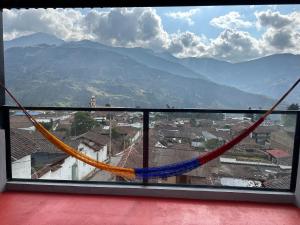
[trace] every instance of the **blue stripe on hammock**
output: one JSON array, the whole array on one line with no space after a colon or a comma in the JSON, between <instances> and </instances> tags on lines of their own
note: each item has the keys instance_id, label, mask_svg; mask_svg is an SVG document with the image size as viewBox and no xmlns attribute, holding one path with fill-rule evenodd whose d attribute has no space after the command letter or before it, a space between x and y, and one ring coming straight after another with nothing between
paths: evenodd
<instances>
[{"instance_id":1,"label":"blue stripe on hammock","mask_svg":"<svg viewBox=\"0 0 300 225\"><path fill-rule=\"evenodd\" d=\"M171 164L164 166L159 167L141 168L137 168L135 169L135 173L137 178L158 178L158 177L162 178L179 175L190 171L200 166L199 160L197 159L191 159L193 160L184 161L179 163Z\"/></svg>"}]
</instances>

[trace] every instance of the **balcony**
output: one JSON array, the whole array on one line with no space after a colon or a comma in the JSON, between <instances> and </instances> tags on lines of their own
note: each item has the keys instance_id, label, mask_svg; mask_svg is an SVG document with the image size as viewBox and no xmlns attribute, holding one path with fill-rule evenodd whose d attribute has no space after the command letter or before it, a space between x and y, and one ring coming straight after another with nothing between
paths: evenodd
<instances>
[{"instance_id":1,"label":"balcony","mask_svg":"<svg viewBox=\"0 0 300 225\"><path fill-rule=\"evenodd\" d=\"M6 192L0 195L0 216L4 224L19 224L25 221L29 224L85 224L93 224L100 221L104 224L161 224L165 223L182 224L193 224L201 218L202 224L243 224L250 220L252 224L297 224L299 217L299 210L289 204L295 202L297 175L298 149L299 111L275 111L267 121L263 124L244 141L217 160L201 168L183 175L164 179L155 179L130 181L93 168L75 161L70 164L71 158L61 154L59 150L55 149L33 129L27 119L17 107L3 106L1 112L5 119L7 173ZM139 167L158 166L190 158L206 152L227 141L244 129L264 111L260 110L217 110L183 109L87 108L27 107L30 113L63 140L77 149L102 161L110 164L128 167ZM88 114L97 123L83 131L74 129L75 114ZM92 196L87 194L101 194L105 196ZM51 127L46 125L51 122ZM116 207L118 212L114 213Z\"/></svg>"},{"instance_id":2,"label":"balcony","mask_svg":"<svg viewBox=\"0 0 300 225\"><path fill-rule=\"evenodd\" d=\"M207 198L211 195L217 196L221 199L225 199L224 193L249 201L263 201L268 200L278 202L291 202L296 189L298 158L298 131L299 111L276 111L259 127L247 138L219 158L202 167L185 174L167 178L135 180L131 181L94 168L66 155L54 147L35 130L24 115L18 108L9 106L2 106L2 113L5 122L8 190L30 190L39 191L46 182L49 186L47 190L57 192L68 189L79 193L88 186L101 186L105 192L127 189L128 193L135 195L144 195L145 190L152 190L149 196L184 196L188 198L198 198L190 190L207 191L206 195L201 197ZM39 121L62 140L76 149L102 162L117 166L134 168L160 166L190 159L206 153L227 142L246 128L265 111L259 110L212 110L190 109L155 109L133 108L96 108L28 107L29 112ZM81 124L91 120L94 122L82 128ZM86 120L78 120L83 115L88 116ZM97 188L88 192L97 193ZM241 194L246 191L250 196ZM261 196L254 200L253 196ZM278 197L273 199L274 195Z\"/></svg>"},{"instance_id":3,"label":"balcony","mask_svg":"<svg viewBox=\"0 0 300 225\"><path fill-rule=\"evenodd\" d=\"M291 110L278 110L273 112L265 122L240 143L218 158L199 168L176 176L157 178L129 179L102 171L73 158L57 149L37 132L17 106L5 105L5 93L0 90L0 223L11 225L24 224L167 224L298 224L300 199L299 157L300 137L300 112ZM200 109L213 102L218 105L225 102L226 107L246 109L244 99L254 105L256 97L260 99L260 104L270 105L272 100L256 94L266 90L263 83L249 95L243 93L245 86L225 87L230 79L213 72L214 79L221 79L223 86L211 85L203 105L184 106L161 108L180 88L177 84L182 82L186 85L181 91L186 93L185 98L169 100L174 105L186 99L191 105L204 98L196 90L204 88L208 80L197 81L197 76L207 70L207 67L197 75L198 66L191 61L177 64L175 57L161 65L157 62L172 56L162 54L160 60L144 51L141 58L131 53L121 46L103 46L96 42L79 40L65 45L70 61L64 61L53 57L54 65L68 64L76 56L79 62L83 61L82 51L99 49L100 56L107 50L118 59L112 64L108 64L112 58L99 57L105 61L94 61L95 65L108 66L99 75L102 79L106 73L110 74L110 68L116 69L114 74L123 73L127 76L137 70L138 76L132 76L130 82L134 82L134 87L147 83L147 92L134 90L136 94L146 93L142 99L128 103L131 107L124 108L110 107L95 107L94 98L91 99L91 108L71 107L47 107L55 102L45 103L41 96L33 106L25 107L33 116L60 139L80 152L98 161L119 167L138 168L156 167L192 159L207 153L229 141L258 119L264 110ZM3 9L37 7L113 7L199 5L194 1L177 2L139 1L126 2L112 1L106 3L93 1L86 2L76 1L60 3L53 1L46 2L30 1L4 1L0 4ZM8 56L4 62L11 62L6 68L6 84L10 85L19 73L30 74L37 84L42 80L35 80L40 72L58 77L60 71L50 70L45 72L36 68L44 63L44 58L39 56L36 51L24 53L24 58L28 56L38 63L32 67L37 74L29 73L25 67L17 67L13 58L21 55L16 51L4 56L2 47L3 43L0 39L0 81L4 84L4 64L2 59ZM198 52L193 51L195 47L190 48L184 53L199 54L203 51L201 43L210 44L210 47L218 47L221 38L202 40L202 36L195 36ZM221 5L233 5L284 3L296 4L300 1L236 1L223 1ZM145 82L145 76L140 81L140 74L145 75L144 71L157 78L165 75L164 85L168 87L164 92L160 92L159 83ZM228 25L237 25L249 31L236 32L243 37L253 28L249 23L248 18L234 17L239 22ZM70 98L78 105L82 104L84 97L77 95L69 95L67 90L57 105ZM258 43L265 40L250 36L246 40L259 52L261 47ZM74 63L79 65L70 74L74 73L80 84L83 70L80 63ZM51 86L50 82L44 87L39 87L39 91L50 95L56 85ZM235 47L231 46L238 54L245 53L241 45L244 41L237 41ZM153 93L155 98L162 96L158 108L151 108ZM14 93L21 90L17 95L23 97L21 88L26 81L20 79ZM194 28L191 16L182 19L190 29ZM122 64L130 61L134 70L123 70ZM233 28L226 32L219 31L219 37L233 34ZM178 39L170 33L169 41L179 45ZM40 43L41 48L52 49L51 43ZM216 29L221 29L224 23L210 23ZM1 11L0 24L0 35L4 37ZM268 27L264 37L272 39L269 35L273 28ZM245 54L247 61L256 57L249 50L249 55ZM210 1L201 1L202 5L219 5ZM177 78L172 85L168 85L172 74ZM283 62L280 71L272 70L281 76L284 72ZM292 28L293 42L297 40L297 34ZM220 63L220 71L231 63ZM230 91L233 100L224 95L225 91ZM63 37L59 37L63 39L54 38L54 42L64 43ZM111 105L121 105L123 100L119 99ZM107 86L102 87L114 90L120 86ZM224 60L229 59L231 54L222 54ZM168 15L177 21L179 14ZM81 51L77 51L77 46L87 45ZM123 92L131 92L131 86L127 86ZM64 87L63 82L55 90L59 91ZM101 105L106 104L110 99L102 99ZM100 70L96 66L89 76ZM95 58L92 53L87 61L91 61ZM25 104L30 103L30 98L24 98ZM227 18L216 13L216 18ZM89 91L95 92L94 86L90 86ZM79 19L85 16L83 9ZM108 82L120 79L116 76ZM163 27L158 20L158 29ZM298 66L289 66L296 71ZM192 80L186 79L185 72ZM73 91L79 86L72 85ZM245 6L253 10L254 6ZM287 26L287 19L282 25ZM12 36L17 33L12 29ZM169 31L162 29L163 34ZM157 74L158 69L164 72ZM237 75L230 72L226 75ZM235 98L241 94L243 98ZM142 32L138 37L144 37ZM281 59L275 56L275 61ZM29 66L31 61L25 61Z\"/></svg>"}]
</instances>

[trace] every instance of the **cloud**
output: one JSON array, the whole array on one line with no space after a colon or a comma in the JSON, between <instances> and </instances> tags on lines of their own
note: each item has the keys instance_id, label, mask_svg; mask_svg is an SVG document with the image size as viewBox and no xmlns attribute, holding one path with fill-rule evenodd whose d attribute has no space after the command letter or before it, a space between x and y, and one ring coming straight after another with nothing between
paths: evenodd
<instances>
[{"instance_id":1,"label":"cloud","mask_svg":"<svg viewBox=\"0 0 300 225\"><path fill-rule=\"evenodd\" d=\"M250 33L242 31L238 31L233 29L226 29L219 34L217 38L209 40L204 36L201 37L189 31L172 34L168 51L178 57L211 57L223 60L234 62L249 60L258 57L262 55L262 51L260 49L260 42L256 39L250 35Z\"/></svg>"},{"instance_id":2,"label":"cloud","mask_svg":"<svg viewBox=\"0 0 300 225\"><path fill-rule=\"evenodd\" d=\"M247 60L255 58L261 55L259 48L259 41L254 38L247 32L240 31L228 29L220 33L220 34L216 39L212 40L210 45L209 52L210 55L216 58L230 61L235 62Z\"/></svg>"},{"instance_id":3,"label":"cloud","mask_svg":"<svg viewBox=\"0 0 300 225\"><path fill-rule=\"evenodd\" d=\"M241 20L241 15L237 12L233 11L226 14L226 15L213 18L210 22L210 26L211 24L212 26L224 29L233 29L244 28L248 28L252 26L253 25L250 21L246 21L242 19Z\"/></svg>"},{"instance_id":4,"label":"cloud","mask_svg":"<svg viewBox=\"0 0 300 225\"><path fill-rule=\"evenodd\" d=\"M88 35L84 31L84 27L82 23L83 15L79 11L71 9L34 9L28 10L23 9L19 10L4 10L3 18L4 28L4 38L9 39L17 37L26 34L37 32L41 32L50 33L55 35L66 40L73 40L86 38Z\"/></svg>"},{"instance_id":5,"label":"cloud","mask_svg":"<svg viewBox=\"0 0 300 225\"><path fill-rule=\"evenodd\" d=\"M166 16L177 20L181 20L187 22L187 24L191 26L194 25L194 21L192 19L193 16L200 12L200 8L195 8L197 9L191 9L187 11L183 11L171 12L165 14Z\"/></svg>"},{"instance_id":6,"label":"cloud","mask_svg":"<svg viewBox=\"0 0 300 225\"><path fill-rule=\"evenodd\" d=\"M265 52L270 53L277 53L284 52L299 53L300 47L299 48L300 34L300 12L293 12L289 14L282 14L277 11L266 10L268 11L256 12L255 15L257 18L257 27L261 29L261 28L265 28L266 30L262 37L261 44Z\"/></svg>"},{"instance_id":7,"label":"cloud","mask_svg":"<svg viewBox=\"0 0 300 225\"><path fill-rule=\"evenodd\" d=\"M204 56L207 52L208 46L204 45L205 39L204 37L200 37L193 33L188 31L184 32L182 32L174 34L171 35L170 40L170 44L168 48L168 51L178 57L199 57Z\"/></svg>"},{"instance_id":8,"label":"cloud","mask_svg":"<svg viewBox=\"0 0 300 225\"><path fill-rule=\"evenodd\" d=\"M124 8L122 9L114 9L107 11L91 10L88 14L84 14L77 10L69 9L43 9L21 10L4 10L4 29L5 39L11 39L19 36L36 32L40 32L51 33L64 40L80 40L85 39L94 40L104 44L116 46L134 47L163 48L168 44L168 34L163 28L161 19L153 8L134 8L128 9Z\"/></svg>"},{"instance_id":9,"label":"cloud","mask_svg":"<svg viewBox=\"0 0 300 225\"><path fill-rule=\"evenodd\" d=\"M179 31L175 33L168 33L164 28L162 24L161 18L153 8L124 8L120 9L98 10L93 9L87 12L71 9L42 9L20 10L4 10L4 38L6 40L36 32L43 32L52 34L66 41L87 39L96 41L110 46L137 47L149 48L161 51L168 51L178 57L212 57L233 62L243 61L248 60L269 54L288 52L298 54L300 53L300 12L292 12L288 14L283 14L269 10L255 13L257 19L256 23L262 30L262 35L259 37L254 37L248 32L246 32L238 29L250 27L252 22L241 19L241 15L237 12L231 12L223 16L217 17L211 20L209 24L223 29L215 38L209 39L203 35L198 35L190 31ZM190 18L199 11L194 9L188 11L175 13L173 18Z\"/></svg>"},{"instance_id":10,"label":"cloud","mask_svg":"<svg viewBox=\"0 0 300 225\"><path fill-rule=\"evenodd\" d=\"M138 8L128 9L124 8L122 9L113 9L107 12L90 11L86 16L84 20L87 27L88 32L92 35L94 39L102 43L117 46L121 46L134 47L138 46L154 48L162 48L166 46L168 41L168 35L162 25L161 18L157 14L155 10L151 8Z\"/></svg>"},{"instance_id":11,"label":"cloud","mask_svg":"<svg viewBox=\"0 0 300 225\"><path fill-rule=\"evenodd\" d=\"M283 15L278 12L274 12L270 10L266 10L268 11L256 12L255 15L258 21L257 22L258 27L272 27L278 29L279 29L288 25L289 25L294 22L294 15Z\"/></svg>"}]
</instances>

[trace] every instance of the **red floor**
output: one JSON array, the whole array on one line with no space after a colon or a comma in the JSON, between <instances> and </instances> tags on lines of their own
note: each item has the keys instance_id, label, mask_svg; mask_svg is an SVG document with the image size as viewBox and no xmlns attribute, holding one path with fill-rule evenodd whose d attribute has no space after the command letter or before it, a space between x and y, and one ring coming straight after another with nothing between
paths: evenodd
<instances>
[{"instance_id":1,"label":"red floor","mask_svg":"<svg viewBox=\"0 0 300 225\"><path fill-rule=\"evenodd\" d=\"M223 202L219 201L184 200L147 198L123 197L84 195L50 194L28 193L15 193L12 192L0 194L0 225L95 225L112 225L141 225L145 224L182 225L205 225L209 224L232 225L254 224L265 225L300 225L300 210L293 206L285 205L256 204L252 203Z\"/></svg>"}]
</instances>

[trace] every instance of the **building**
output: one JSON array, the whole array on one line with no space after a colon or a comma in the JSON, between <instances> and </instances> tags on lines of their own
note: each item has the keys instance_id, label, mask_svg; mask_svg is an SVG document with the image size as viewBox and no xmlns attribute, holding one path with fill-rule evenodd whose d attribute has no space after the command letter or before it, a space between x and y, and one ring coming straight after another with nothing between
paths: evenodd
<instances>
[{"instance_id":1,"label":"building","mask_svg":"<svg viewBox=\"0 0 300 225\"><path fill-rule=\"evenodd\" d=\"M92 96L90 100L89 106L92 108L96 108L96 96Z\"/></svg>"},{"instance_id":2,"label":"building","mask_svg":"<svg viewBox=\"0 0 300 225\"><path fill-rule=\"evenodd\" d=\"M274 163L283 165L287 165L291 166L292 161L291 157L289 153L280 149L271 149L273 150L268 150L266 151L269 155L270 160Z\"/></svg>"},{"instance_id":3,"label":"building","mask_svg":"<svg viewBox=\"0 0 300 225\"><path fill-rule=\"evenodd\" d=\"M252 137L256 142L257 143L263 145L264 145L268 142L270 141L271 131L269 128L270 127L259 127L255 129L252 133Z\"/></svg>"}]
</instances>

